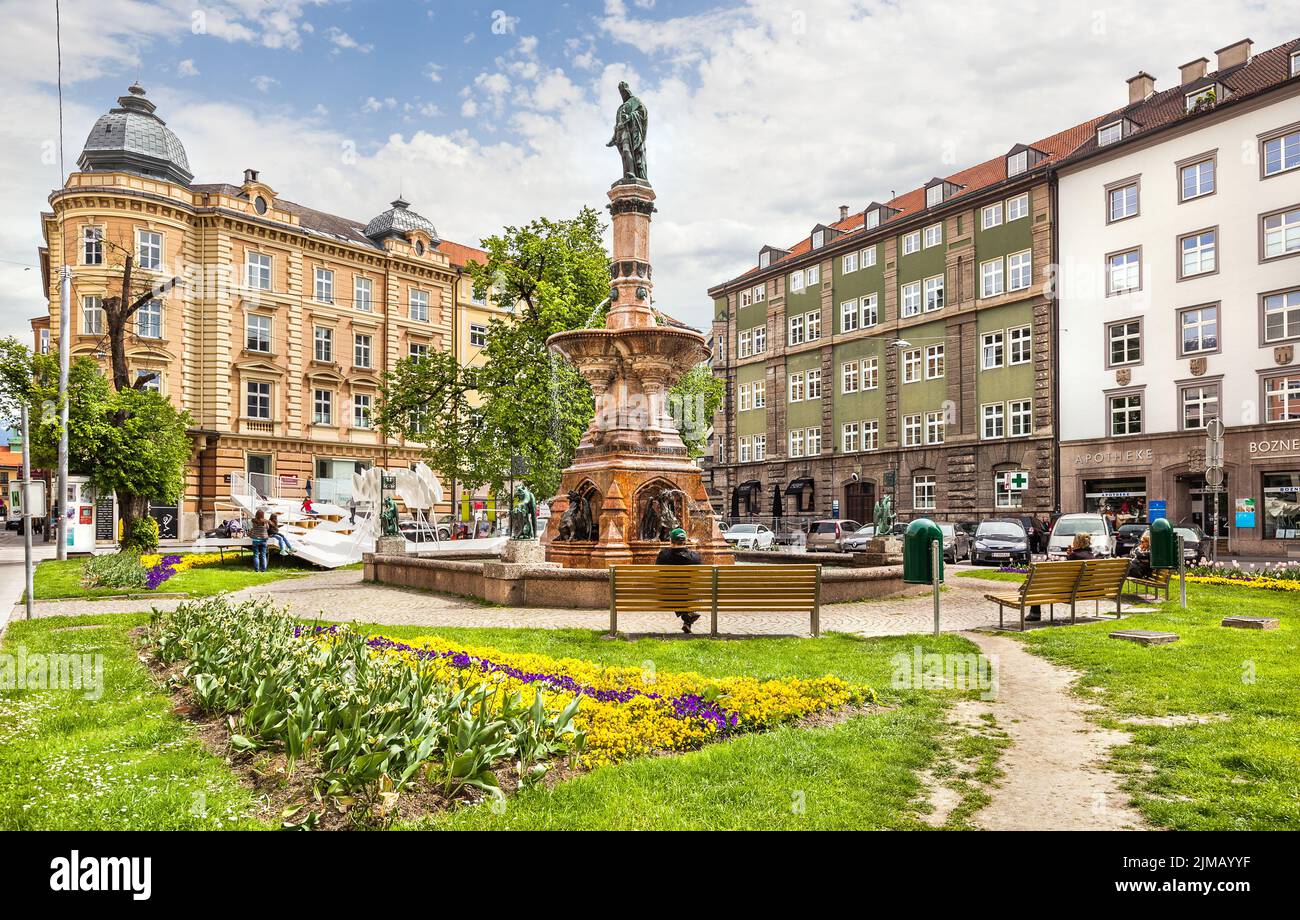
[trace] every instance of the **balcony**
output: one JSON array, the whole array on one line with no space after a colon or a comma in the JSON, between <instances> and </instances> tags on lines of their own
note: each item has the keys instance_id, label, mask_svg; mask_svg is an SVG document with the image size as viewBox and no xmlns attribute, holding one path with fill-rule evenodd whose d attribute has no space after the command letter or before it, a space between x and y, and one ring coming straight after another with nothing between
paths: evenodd
<instances>
[{"instance_id":1,"label":"balcony","mask_svg":"<svg viewBox=\"0 0 1300 920\"><path fill-rule=\"evenodd\" d=\"M270 419L249 418L245 417L239 420L239 431L243 434L275 435L277 432L277 421Z\"/></svg>"}]
</instances>

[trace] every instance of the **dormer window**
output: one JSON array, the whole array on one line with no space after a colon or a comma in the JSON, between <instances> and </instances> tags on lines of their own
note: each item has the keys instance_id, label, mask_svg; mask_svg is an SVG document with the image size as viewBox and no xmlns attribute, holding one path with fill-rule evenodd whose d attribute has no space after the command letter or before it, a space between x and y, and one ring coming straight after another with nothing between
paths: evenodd
<instances>
[{"instance_id":1,"label":"dormer window","mask_svg":"<svg viewBox=\"0 0 1300 920\"><path fill-rule=\"evenodd\" d=\"M1008 178L1013 177L1027 171L1029 163L1028 159L1029 155L1028 150L1024 150L1007 157L1007 174Z\"/></svg>"},{"instance_id":2,"label":"dormer window","mask_svg":"<svg viewBox=\"0 0 1300 920\"><path fill-rule=\"evenodd\" d=\"M771 254L768 252L764 252L760 254L759 263L759 268L766 268L770 266L771 262Z\"/></svg>"},{"instance_id":3,"label":"dormer window","mask_svg":"<svg viewBox=\"0 0 1300 920\"><path fill-rule=\"evenodd\" d=\"M872 209L866 213L865 222L866 229L873 229L879 226L880 222L880 213L879 209Z\"/></svg>"},{"instance_id":4,"label":"dormer window","mask_svg":"<svg viewBox=\"0 0 1300 920\"><path fill-rule=\"evenodd\" d=\"M1190 113L1200 109L1209 107L1215 104L1219 96L1217 84L1211 84L1193 92L1185 95L1185 111Z\"/></svg>"},{"instance_id":5,"label":"dormer window","mask_svg":"<svg viewBox=\"0 0 1300 920\"><path fill-rule=\"evenodd\" d=\"M822 230L815 230L811 237L811 244L813 249L819 249L824 245L825 237L825 232Z\"/></svg>"},{"instance_id":6,"label":"dormer window","mask_svg":"<svg viewBox=\"0 0 1300 920\"><path fill-rule=\"evenodd\" d=\"M1290 54L1290 68L1289 72L1291 76L1300 76L1300 51Z\"/></svg>"},{"instance_id":7,"label":"dormer window","mask_svg":"<svg viewBox=\"0 0 1300 920\"><path fill-rule=\"evenodd\" d=\"M1115 143L1122 139L1123 135L1123 121L1118 121L1103 126L1097 130L1097 141L1099 146L1106 146Z\"/></svg>"},{"instance_id":8,"label":"dormer window","mask_svg":"<svg viewBox=\"0 0 1300 920\"><path fill-rule=\"evenodd\" d=\"M927 207L935 207L943 203L945 189L944 185L941 183L926 189L926 201Z\"/></svg>"}]
</instances>

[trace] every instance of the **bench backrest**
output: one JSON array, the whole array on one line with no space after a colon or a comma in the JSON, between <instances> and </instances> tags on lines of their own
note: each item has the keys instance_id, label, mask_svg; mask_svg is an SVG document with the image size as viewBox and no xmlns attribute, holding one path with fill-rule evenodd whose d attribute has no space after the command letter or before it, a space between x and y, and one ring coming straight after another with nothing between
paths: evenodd
<instances>
[{"instance_id":1,"label":"bench backrest","mask_svg":"<svg viewBox=\"0 0 1300 920\"><path fill-rule=\"evenodd\" d=\"M1112 598L1119 596L1128 571L1129 562L1128 558L1106 558L1085 561L1084 570L1075 596L1077 600Z\"/></svg>"},{"instance_id":2,"label":"bench backrest","mask_svg":"<svg viewBox=\"0 0 1300 920\"><path fill-rule=\"evenodd\" d=\"M810 612L818 607L820 595L820 565L774 565L764 564L748 566L664 566L644 565L610 566L611 606L616 612L712 612L716 589L718 612Z\"/></svg>"},{"instance_id":3,"label":"bench backrest","mask_svg":"<svg viewBox=\"0 0 1300 920\"><path fill-rule=\"evenodd\" d=\"M1021 589L1021 597L1026 605L1068 601L1072 600L1084 563L1083 561L1066 561L1035 563L1031 565L1029 574Z\"/></svg>"}]
</instances>

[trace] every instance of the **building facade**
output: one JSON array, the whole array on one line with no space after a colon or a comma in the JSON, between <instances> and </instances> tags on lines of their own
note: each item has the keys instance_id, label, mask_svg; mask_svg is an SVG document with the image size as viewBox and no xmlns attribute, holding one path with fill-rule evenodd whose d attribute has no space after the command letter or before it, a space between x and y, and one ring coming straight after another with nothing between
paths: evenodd
<instances>
[{"instance_id":1,"label":"building facade","mask_svg":"<svg viewBox=\"0 0 1300 920\"><path fill-rule=\"evenodd\" d=\"M845 206L836 221L818 226L790 249L763 248L756 268L709 291L714 301L714 371L726 384L726 399L714 422L713 493L725 517L770 521L778 507L784 522L834 516L861 522L870 520L875 500L889 493L904 520L921 515L959 522L1010 514L1048 515L1056 506L1056 443L1053 377L1054 314L1049 285L1057 214L1049 177L1051 167L1093 134L1091 121L945 177L850 216Z\"/></svg>"},{"instance_id":2,"label":"building facade","mask_svg":"<svg viewBox=\"0 0 1300 920\"><path fill-rule=\"evenodd\" d=\"M1206 478L1206 421L1218 417L1227 427L1224 449L1226 481L1217 495L1220 551L1274 555L1300 553L1300 368L1295 352L1300 336L1300 50L1299 39L1254 56L1249 40L1219 50L1214 71L1204 57L1182 66L1180 85L1160 92L1145 72L1129 80L1129 105L1099 120L1096 134L1058 169L1061 255L1061 481L1063 510L1105 512L1119 523L1147 521L1153 502L1171 520L1215 530L1215 490Z\"/></svg>"},{"instance_id":3,"label":"building facade","mask_svg":"<svg viewBox=\"0 0 1300 920\"><path fill-rule=\"evenodd\" d=\"M61 268L72 268L71 355L107 360L103 300L119 293L126 253L132 254L137 287L179 278L182 284L150 302L132 318L127 344L131 368L191 415L194 450L181 503L159 497L160 517L179 522L173 537L188 539L234 512L229 500L232 476L261 477L284 492L304 489L308 478L317 481L316 498L343 497L355 470L373 465L405 465L418 459L419 448L383 436L373 423L382 375L401 358L452 347L466 248L443 243L434 226L400 198L368 223L350 220L287 201L255 170L245 170L242 183L194 184L181 141L160 121L141 87L136 86L96 122L74 173L50 196L51 212L44 214L42 262L49 314L32 321L38 347L58 347Z\"/></svg>"}]
</instances>

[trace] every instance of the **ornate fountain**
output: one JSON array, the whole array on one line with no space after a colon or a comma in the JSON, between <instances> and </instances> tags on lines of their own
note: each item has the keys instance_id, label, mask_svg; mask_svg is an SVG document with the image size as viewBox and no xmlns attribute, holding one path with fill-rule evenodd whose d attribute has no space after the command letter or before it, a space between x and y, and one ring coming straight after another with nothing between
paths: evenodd
<instances>
[{"instance_id":1,"label":"ornate fountain","mask_svg":"<svg viewBox=\"0 0 1300 920\"><path fill-rule=\"evenodd\" d=\"M612 564L649 564L667 543L670 530L680 526L705 564L730 564L735 560L718 527L696 464L692 462L668 407L668 391L679 378L710 355L704 336L693 330L663 324L651 305L652 277L649 255L649 233L656 195L646 176L645 153L647 114L645 107L622 82L619 87L622 100L609 146L619 149L624 174L608 191L613 227L610 304L605 327L555 334L547 345L572 363L590 385L595 398L595 414L578 447L574 464L564 471L560 491L551 504L552 513L543 537L547 560L571 568L603 568Z\"/></svg>"}]
</instances>

